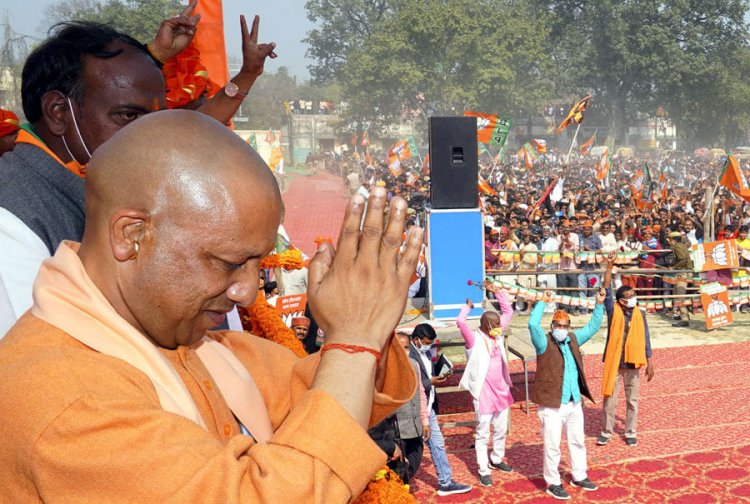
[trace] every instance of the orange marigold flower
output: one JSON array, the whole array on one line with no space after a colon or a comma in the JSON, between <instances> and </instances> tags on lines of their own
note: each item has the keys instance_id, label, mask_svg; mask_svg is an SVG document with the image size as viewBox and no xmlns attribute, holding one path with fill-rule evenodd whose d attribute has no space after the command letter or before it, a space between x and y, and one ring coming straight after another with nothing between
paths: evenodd
<instances>
[{"instance_id":1,"label":"orange marigold flower","mask_svg":"<svg viewBox=\"0 0 750 504\"><path fill-rule=\"evenodd\" d=\"M287 327L284 323L278 311L272 306L268 304L262 291L260 291L253 304L246 308L239 308L242 323L245 330L255 335L269 340L282 345L289 349L296 355L300 357L308 356L301 342L294 334L291 328Z\"/></svg>"},{"instance_id":2,"label":"orange marigold flower","mask_svg":"<svg viewBox=\"0 0 750 504\"><path fill-rule=\"evenodd\" d=\"M416 503L415 498L409 493L408 486L403 483L396 473L387 467L385 467L377 472L365 489L353 502L353 504L378 504L382 503L397 504L412 504Z\"/></svg>"}]
</instances>

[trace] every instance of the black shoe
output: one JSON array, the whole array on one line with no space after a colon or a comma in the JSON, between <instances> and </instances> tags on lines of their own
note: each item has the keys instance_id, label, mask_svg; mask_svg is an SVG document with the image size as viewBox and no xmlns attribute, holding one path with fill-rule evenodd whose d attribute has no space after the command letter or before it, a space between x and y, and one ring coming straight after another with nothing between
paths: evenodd
<instances>
[{"instance_id":1,"label":"black shoe","mask_svg":"<svg viewBox=\"0 0 750 504\"><path fill-rule=\"evenodd\" d=\"M672 324L673 327L690 327L689 321L683 320L677 322Z\"/></svg>"},{"instance_id":2,"label":"black shoe","mask_svg":"<svg viewBox=\"0 0 750 504\"><path fill-rule=\"evenodd\" d=\"M636 446L638 443L637 438L633 437L627 437L625 440L627 446Z\"/></svg>"},{"instance_id":3,"label":"black shoe","mask_svg":"<svg viewBox=\"0 0 750 504\"><path fill-rule=\"evenodd\" d=\"M491 477L488 475L481 475L480 473L479 478L480 484L483 486L488 487L492 486L493 483Z\"/></svg>"},{"instance_id":4,"label":"black shoe","mask_svg":"<svg viewBox=\"0 0 750 504\"><path fill-rule=\"evenodd\" d=\"M556 499L561 500L570 500L570 495L565 489L562 484L557 485L551 485L547 487L546 493Z\"/></svg>"},{"instance_id":5,"label":"black shoe","mask_svg":"<svg viewBox=\"0 0 750 504\"><path fill-rule=\"evenodd\" d=\"M606 445L610 440L611 436L600 435L597 440L596 443L597 445L602 446Z\"/></svg>"},{"instance_id":6,"label":"black shoe","mask_svg":"<svg viewBox=\"0 0 750 504\"><path fill-rule=\"evenodd\" d=\"M470 491L472 487L469 485L463 485L451 480L448 484L439 486L437 492L437 496L445 496L449 495L466 493Z\"/></svg>"},{"instance_id":7,"label":"black shoe","mask_svg":"<svg viewBox=\"0 0 750 504\"><path fill-rule=\"evenodd\" d=\"M592 482L587 478L579 481L571 480L571 485L581 488L586 491L594 491L598 489L598 486Z\"/></svg>"},{"instance_id":8,"label":"black shoe","mask_svg":"<svg viewBox=\"0 0 750 504\"><path fill-rule=\"evenodd\" d=\"M508 473L513 471L513 468L509 465L504 462L501 461L500 463L496 464L491 461L489 463L489 467L494 470L497 470Z\"/></svg>"}]
</instances>

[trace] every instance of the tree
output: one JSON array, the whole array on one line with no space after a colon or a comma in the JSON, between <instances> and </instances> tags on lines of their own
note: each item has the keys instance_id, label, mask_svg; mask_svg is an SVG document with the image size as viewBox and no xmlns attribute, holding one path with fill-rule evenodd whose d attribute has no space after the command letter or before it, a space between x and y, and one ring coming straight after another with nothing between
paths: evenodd
<instances>
[{"instance_id":1,"label":"tree","mask_svg":"<svg viewBox=\"0 0 750 504\"><path fill-rule=\"evenodd\" d=\"M103 1L93 0L64 0L52 5L45 10L45 29L59 22L75 20L100 22L111 26L131 36L144 43L150 41L157 32L162 21L180 12L185 6L181 0L107 0Z\"/></svg>"},{"instance_id":2,"label":"tree","mask_svg":"<svg viewBox=\"0 0 750 504\"><path fill-rule=\"evenodd\" d=\"M608 118L607 143L622 142L625 138L629 120L637 114L653 115L659 105L664 104L672 119L684 128L693 128L692 136L696 129L690 125L688 102L696 103L701 96L707 104L721 92L711 87L705 78L745 43L747 34L743 17L747 9L747 0L702 0L671 2L656 2L649 0L601 0L594 2L575 0L539 0L539 7L552 13L551 45L555 49L554 56L562 86L579 94L591 92L595 100L605 106Z\"/></svg>"},{"instance_id":3,"label":"tree","mask_svg":"<svg viewBox=\"0 0 750 504\"><path fill-rule=\"evenodd\" d=\"M331 62L332 73L341 83L344 97L349 104L346 114L351 122L366 123L377 129L405 117L423 119L432 114L461 114L466 107L509 116L520 109L536 107L551 90L547 76L550 63L546 46L547 32L544 15L532 12L527 1L508 2L496 0L403 0L388 6L379 20L350 31L343 29L337 38L345 41L342 51L336 44L312 46L310 53L318 55L322 62ZM358 2L341 0L340 9ZM366 35L362 39L356 38L359 33ZM310 44L316 44L315 39L309 38Z\"/></svg>"}]
</instances>

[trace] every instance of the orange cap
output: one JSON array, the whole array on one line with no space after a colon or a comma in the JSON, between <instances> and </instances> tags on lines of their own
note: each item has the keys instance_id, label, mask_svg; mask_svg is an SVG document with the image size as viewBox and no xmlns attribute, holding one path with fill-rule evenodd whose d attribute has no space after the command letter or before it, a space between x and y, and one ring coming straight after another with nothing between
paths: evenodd
<instances>
[{"instance_id":1,"label":"orange cap","mask_svg":"<svg viewBox=\"0 0 750 504\"><path fill-rule=\"evenodd\" d=\"M552 322L565 322L569 324L570 323L570 319L568 314L565 310L561 309L559 309L554 312L552 319Z\"/></svg>"}]
</instances>

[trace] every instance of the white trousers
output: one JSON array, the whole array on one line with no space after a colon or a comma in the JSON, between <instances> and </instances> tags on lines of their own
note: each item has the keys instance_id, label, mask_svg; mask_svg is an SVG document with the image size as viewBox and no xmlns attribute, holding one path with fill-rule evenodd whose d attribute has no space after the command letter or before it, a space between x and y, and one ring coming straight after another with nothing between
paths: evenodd
<instances>
[{"instance_id":1,"label":"white trousers","mask_svg":"<svg viewBox=\"0 0 750 504\"><path fill-rule=\"evenodd\" d=\"M582 401L575 403L571 401L558 408L553 408L538 406L538 414L541 424L543 438L544 458L544 478L547 485L557 485L561 484L559 469L561 453L560 448L562 429L566 427L571 463L571 470L573 479L579 481L587 478L587 463L584 430L584 419L582 407Z\"/></svg>"},{"instance_id":2,"label":"white trousers","mask_svg":"<svg viewBox=\"0 0 750 504\"><path fill-rule=\"evenodd\" d=\"M488 475L492 472L489 467L490 456L493 463L497 464L502 463L505 455L505 445L508 428L508 423L509 407L498 413L480 415L478 401L474 400L475 411L477 420L475 434L475 448L478 466L480 475ZM490 426L493 430L493 448L491 453L488 458L488 443L490 435Z\"/></svg>"}]
</instances>

